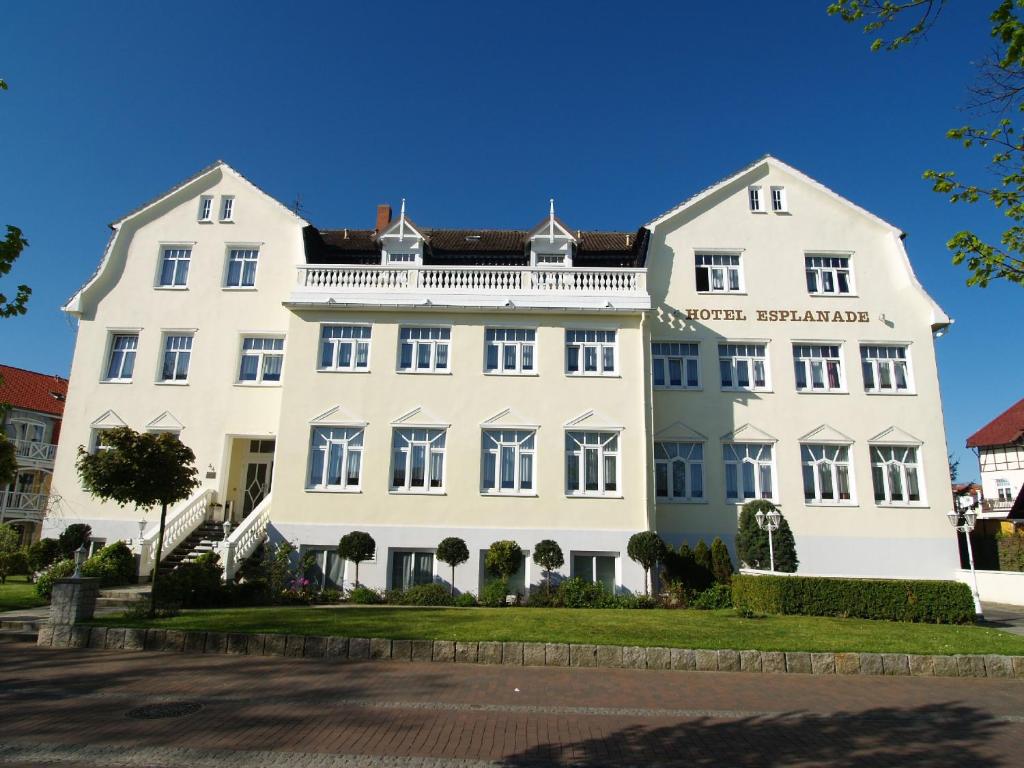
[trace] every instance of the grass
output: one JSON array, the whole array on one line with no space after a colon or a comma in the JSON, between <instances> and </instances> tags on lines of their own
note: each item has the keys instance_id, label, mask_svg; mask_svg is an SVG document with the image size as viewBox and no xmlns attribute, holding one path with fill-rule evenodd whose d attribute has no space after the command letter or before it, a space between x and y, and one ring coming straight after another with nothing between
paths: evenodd
<instances>
[{"instance_id":1,"label":"grass","mask_svg":"<svg viewBox=\"0 0 1024 768\"><path fill-rule=\"evenodd\" d=\"M4 611L19 610L45 605L46 601L36 594L35 585L28 582L27 576L9 576L4 584L0 584L0 612Z\"/></svg>"},{"instance_id":2,"label":"grass","mask_svg":"<svg viewBox=\"0 0 1024 768\"><path fill-rule=\"evenodd\" d=\"M589 609L346 607L268 607L194 610L169 618L150 620L110 616L93 622L102 625L237 632L476 641L511 641L579 643L743 650L886 652L921 654L995 654L1024 655L1024 638L987 627L902 623L856 619L789 616L743 618L731 609L714 611L676 610L605 610Z\"/></svg>"}]
</instances>

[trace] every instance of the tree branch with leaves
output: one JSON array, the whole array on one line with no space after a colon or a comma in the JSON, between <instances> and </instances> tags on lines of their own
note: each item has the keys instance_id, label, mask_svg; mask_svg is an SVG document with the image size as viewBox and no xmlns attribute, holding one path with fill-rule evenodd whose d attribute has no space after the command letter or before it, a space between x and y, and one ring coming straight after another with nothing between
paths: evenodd
<instances>
[{"instance_id":1,"label":"tree branch with leaves","mask_svg":"<svg viewBox=\"0 0 1024 768\"><path fill-rule=\"evenodd\" d=\"M6 225L6 237L0 241L0 277L9 274L13 267L14 263L28 245L28 241L24 237L21 229L12 225ZM0 290L0 319L24 314L27 310L27 303L32 289L24 284L16 286L14 298L10 298ZM0 78L0 90L8 91L8 84Z\"/></svg>"}]
</instances>

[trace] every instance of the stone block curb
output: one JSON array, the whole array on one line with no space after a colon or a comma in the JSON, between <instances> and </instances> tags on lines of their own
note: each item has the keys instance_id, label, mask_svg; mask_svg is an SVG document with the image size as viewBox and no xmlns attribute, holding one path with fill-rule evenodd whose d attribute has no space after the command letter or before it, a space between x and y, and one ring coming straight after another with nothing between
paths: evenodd
<instances>
[{"instance_id":1,"label":"stone block curb","mask_svg":"<svg viewBox=\"0 0 1024 768\"><path fill-rule=\"evenodd\" d=\"M500 665L733 672L776 674L966 677L1024 679L1024 656L988 655L922 655L891 653L817 652L791 652L720 649L687 649L655 647L501 641L395 640L384 638L364 638L129 628L45 623L40 626L36 645L60 648L84 648L132 651L154 651L345 660L391 660L409 662L438 662Z\"/></svg>"}]
</instances>

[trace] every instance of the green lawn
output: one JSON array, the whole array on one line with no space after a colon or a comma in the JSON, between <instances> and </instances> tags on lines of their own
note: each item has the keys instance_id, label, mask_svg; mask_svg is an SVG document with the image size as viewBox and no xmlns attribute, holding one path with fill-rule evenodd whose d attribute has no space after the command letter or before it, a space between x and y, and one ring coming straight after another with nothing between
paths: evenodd
<instances>
[{"instance_id":1,"label":"green lawn","mask_svg":"<svg viewBox=\"0 0 1024 768\"><path fill-rule=\"evenodd\" d=\"M7 578L6 583L0 585L0 612L5 611L25 609L45 605L46 601L36 595L34 584L28 583L26 575L21 576L11 576Z\"/></svg>"},{"instance_id":2,"label":"green lawn","mask_svg":"<svg viewBox=\"0 0 1024 768\"><path fill-rule=\"evenodd\" d=\"M593 610L589 609L342 607L268 607L185 611L175 617L150 621L111 616L94 621L107 626L153 627L237 632L478 641L484 640L582 643L697 648L719 648L798 651L902 652L920 654L986 653L1024 655L1024 637L982 627L900 623L854 619L784 616L746 619L731 610L707 611L683 610Z\"/></svg>"}]
</instances>

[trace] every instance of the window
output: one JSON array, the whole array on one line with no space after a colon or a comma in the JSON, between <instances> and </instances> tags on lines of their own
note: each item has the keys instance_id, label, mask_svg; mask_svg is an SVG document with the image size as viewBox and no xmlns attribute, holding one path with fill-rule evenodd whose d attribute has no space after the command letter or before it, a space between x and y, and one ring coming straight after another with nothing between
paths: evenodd
<instances>
[{"instance_id":1,"label":"window","mask_svg":"<svg viewBox=\"0 0 1024 768\"><path fill-rule=\"evenodd\" d=\"M819 391L824 392L845 390L845 382L842 374L841 349L839 345L810 345L794 344L793 349L796 384L797 391Z\"/></svg>"},{"instance_id":2,"label":"window","mask_svg":"<svg viewBox=\"0 0 1024 768\"><path fill-rule=\"evenodd\" d=\"M338 553L336 548L302 548L302 556L312 558L312 563L307 571L306 575L317 589L342 589L344 577L344 560Z\"/></svg>"},{"instance_id":3,"label":"window","mask_svg":"<svg viewBox=\"0 0 1024 768\"><path fill-rule=\"evenodd\" d=\"M612 375L615 371L616 359L616 331L586 330L566 330L566 370L569 375Z\"/></svg>"},{"instance_id":4,"label":"window","mask_svg":"<svg viewBox=\"0 0 1024 768\"><path fill-rule=\"evenodd\" d=\"M274 454L276 449L276 440L259 439L255 439L250 441L249 453L258 454Z\"/></svg>"},{"instance_id":5,"label":"window","mask_svg":"<svg viewBox=\"0 0 1024 768\"><path fill-rule=\"evenodd\" d=\"M909 373L907 347L886 345L860 345L865 391L880 393L908 393L912 391Z\"/></svg>"},{"instance_id":6,"label":"window","mask_svg":"<svg viewBox=\"0 0 1024 768\"><path fill-rule=\"evenodd\" d=\"M482 477L481 488L484 493L532 493L535 487L534 472L535 432L524 430L486 430L482 436Z\"/></svg>"},{"instance_id":7,"label":"window","mask_svg":"<svg viewBox=\"0 0 1024 768\"><path fill-rule=\"evenodd\" d=\"M168 247L163 249L159 279L159 287L186 287L191 255L191 248L183 247Z\"/></svg>"},{"instance_id":8,"label":"window","mask_svg":"<svg viewBox=\"0 0 1024 768\"><path fill-rule=\"evenodd\" d=\"M95 454L104 451L112 450L112 446L105 444L104 435L109 430L105 429L94 429L92 432L90 444L90 453Z\"/></svg>"},{"instance_id":9,"label":"window","mask_svg":"<svg viewBox=\"0 0 1024 768\"><path fill-rule=\"evenodd\" d=\"M358 370L367 370L371 333L371 326L333 325L326 325L321 328L320 370L337 370L341 371Z\"/></svg>"},{"instance_id":10,"label":"window","mask_svg":"<svg viewBox=\"0 0 1024 768\"><path fill-rule=\"evenodd\" d=\"M721 386L723 390L768 390L766 354L766 345L758 343L734 344L719 344L719 355Z\"/></svg>"},{"instance_id":11,"label":"window","mask_svg":"<svg viewBox=\"0 0 1024 768\"><path fill-rule=\"evenodd\" d=\"M392 569L391 588L397 590L404 590L414 586L433 583L434 573L434 554L427 552L394 551L392 555Z\"/></svg>"},{"instance_id":12,"label":"window","mask_svg":"<svg viewBox=\"0 0 1024 768\"><path fill-rule=\"evenodd\" d=\"M656 442L654 446L656 493L656 498L677 501L704 500L703 479L703 444L690 442Z\"/></svg>"},{"instance_id":13,"label":"window","mask_svg":"<svg viewBox=\"0 0 1024 768\"><path fill-rule=\"evenodd\" d=\"M443 492L444 482L444 465L446 434L444 429L395 429L393 434L392 453L392 490L410 492Z\"/></svg>"},{"instance_id":14,"label":"window","mask_svg":"<svg viewBox=\"0 0 1024 768\"><path fill-rule=\"evenodd\" d=\"M616 555L582 554L572 553L572 576L590 583L600 583L611 593L615 593L616 583Z\"/></svg>"},{"instance_id":15,"label":"window","mask_svg":"<svg viewBox=\"0 0 1024 768\"><path fill-rule=\"evenodd\" d=\"M163 361L160 380L165 381L183 382L187 380L188 376L193 337L189 335L167 335L165 337Z\"/></svg>"},{"instance_id":16,"label":"window","mask_svg":"<svg viewBox=\"0 0 1024 768\"><path fill-rule=\"evenodd\" d=\"M485 336L485 370L489 373L534 373L535 341L536 331L531 329L487 329Z\"/></svg>"},{"instance_id":17,"label":"window","mask_svg":"<svg viewBox=\"0 0 1024 768\"><path fill-rule=\"evenodd\" d=\"M764 212L762 196L762 188L759 186L750 186L748 189L748 195L749 207L751 212Z\"/></svg>"},{"instance_id":18,"label":"window","mask_svg":"<svg viewBox=\"0 0 1024 768\"><path fill-rule=\"evenodd\" d=\"M220 220L223 222L228 222L233 220L234 202L234 197L225 195L221 199L221 203Z\"/></svg>"},{"instance_id":19,"label":"window","mask_svg":"<svg viewBox=\"0 0 1024 768\"><path fill-rule=\"evenodd\" d=\"M309 472L307 489L358 490L360 485L364 432L362 427L314 427L311 436Z\"/></svg>"},{"instance_id":20,"label":"window","mask_svg":"<svg viewBox=\"0 0 1024 768\"><path fill-rule=\"evenodd\" d=\"M773 186L770 188L771 198L771 203L772 211L777 213L786 212L787 210L787 204L785 188L780 186Z\"/></svg>"},{"instance_id":21,"label":"window","mask_svg":"<svg viewBox=\"0 0 1024 768\"><path fill-rule=\"evenodd\" d=\"M808 292L815 295L835 295L850 294L852 290L851 270L849 264L849 257L841 256L807 255L805 259L806 280Z\"/></svg>"},{"instance_id":22,"label":"window","mask_svg":"<svg viewBox=\"0 0 1024 768\"><path fill-rule=\"evenodd\" d=\"M827 503L831 502L848 503L852 501L849 456L849 446L807 444L801 446L801 458L805 501L811 503Z\"/></svg>"},{"instance_id":23,"label":"window","mask_svg":"<svg viewBox=\"0 0 1024 768\"><path fill-rule=\"evenodd\" d=\"M400 329L399 371L432 372L449 372L449 352L450 328L404 327Z\"/></svg>"},{"instance_id":24,"label":"window","mask_svg":"<svg viewBox=\"0 0 1024 768\"><path fill-rule=\"evenodd\" d=\"M131 381L133 377L134 366L138 343L138 334L113 334L111 341L110 355L105 378L108 381Z\"/></svg>"},{"instance_id":25,"label":"window","mask_svg":"<svg viewBox=\"0 0 1024 768\"><path fill-rule=\"evenodd\" d=\"M200 196L199 208L197 217L199 222L210 222L212 215L213 196Z\"/></svg>"},{"instance_id":26,"label":"window","mask_svg":"<svg viewBox=\"0 0 1024 768\"><path fill-rule=\"evenodd\" d=\"M619 436L617 432L583 432L573 431L566 433L566 475L567 494L572 495L591 495L598 496L617 493L619 487L618 478L618 440Z\"/></svg>"},{"instance_id":27,"label":"window","mask_svg":"<svg viewBox=\"0 0 1024 768\"><path fill-rule=\"evenodd\" d=\"M538 253L536 255L536 264L539 266L564 266L566 257L563 253Z\"/></svg>"},{"instance_id":28,"label":"window","mask_svg":"<svg viewBox=\"0 0 1024 768\"><path fill-rule=\"evenodd\" d=\"M770 444L725 444L723 449L724 453L727 500L739 502L757 498L774 499L773 487L774 464L773 449Z\"/></svg>"},{"instance_id":29,"label":"window","mask_svg":"<svg viewBox=\"0 0 1024 768\"><path fill-rule=\"evenodd\" d=\"M284 339L272 337L243 337L239 378L239 382L266 383L275 383L280 382L283 364L283 353Z\"/></svg>"},{"instance_id":30,"label":"window","mask_svg":"<svg viewBox=\"0 0 1024 768\"><path fill-rule=\"evenodd\" d=\"M740 292L744 291L740 261L740 254L696 254L696 291L701 292Z\"/></svg>"},{"instance_id":31,"label":"window","mask_svg":"<svg viewBox=\"0 0 1024 768\"><path fill-rule=\"evenodd\" d=\"M905 504L921 502L919 478L918 448L911 446L874 446L870 448L872 463L872 478L875 502L879 504Z\"/></svg>"},{"instance_id":32,"label":"window","mask_svg":"<svg viewBox=\"0 0 1024 768\"><path fill-rule=\"evenodd\" d=\"M1002 478L996 480L997 500L1001 502L1010 502L1014 501L1010 482Z\"/></svg>"},{"instance_id":33,"label":"window","mask_svg":"<svg viewBox=\"0 0 1024 768\"><path fill-rule=\"evenodd\" d=\"M229 250L228 269L225 285L229 287L254 287L259 253L258 249L234 249Z\"/></svg>"},{"instance_id":34,"label":"window","mask_svg":"<svg viewBox=\"0 0 1024 768\"><path fill-rule=\"evenodd\" d=\"M653 386L659 388L695 389L700 387L698 345L694 343L652 342L652 366Z\"/></svg>"},{"instance_id":35,"label":"window","mask_svg":"<svg viewBox=\"0 0 1024 768\"><path fill-rule=\"evenodd\" d=\"M409 252L394 252L388 251L387 255L388 259L388 263L415 263L416 259L416 254Z\"/></svg>"}]
</instances>

